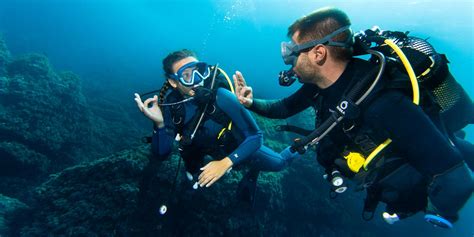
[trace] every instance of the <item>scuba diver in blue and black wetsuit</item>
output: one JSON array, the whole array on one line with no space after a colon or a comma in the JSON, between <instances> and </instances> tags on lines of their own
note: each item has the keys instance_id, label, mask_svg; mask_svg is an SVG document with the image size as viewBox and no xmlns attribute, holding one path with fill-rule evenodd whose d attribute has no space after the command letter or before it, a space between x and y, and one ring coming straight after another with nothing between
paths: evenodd
<instances>
[{"instance_id":1,"label":"scuba diver in blue and black wetsuit","mask_svg":"<svg viewBox=\"0 0 474 237\"><path fill-rule=\"evenodd\" d=\"M279 154L263 145L263 138L262 133L249 111L240 104L233 93L232 83L223 70L217 66L210 66L203 62L198 61L196 56L191 50L182 50L169 54L162 62L167 79L158 96L157 95L142 102L141 96L135 93L135 100L140 110L155 123L152 139L152 151L155 159L162 160L167 158L171 152L174 139L179 140L179 150L184 161L188 180L198 179L194 186L209 187L218 180L233 167L248 163L251 169L239 184L239 195L246 201L253 202L253 195L259 171L281 171L295 156L290 153L288 148ZM214 160L204 165L204 159L206 155L211 156Z\"/></svg>"},{"instance_id":2,"label":"scuba diver in blue and black wetsuit","mask_svg":"<svg viewBox=\"0 0 474 237\"><path fill-rule=\"evenodd\" d=\"M293 41L282 43L282 55L285 63L292 66L290 70L280 73L280 84L287 85L297 80L304 84L298 91L284 99L272 101L253 99L251 88L247 86L240 71L235 74L236 93L241 103L256 113L273 118L285 118L300 112L309 107L316 107L316 129L300 139L296 139L290 151L302 153L310 146L317 145L317 160L326 170L325 176L332 186L331 194L336 195L345 191L344 177L354 180L359 185L359 189L367 191L363 215L365 219L371 219L379 201L387 204L383 217L389 224L420 211L426 212L425 220L440 227L451 228L453 222L458 219L458 212L471 196L474 189L472 173L474 166L474 146L458 136L458 132L468 124L474 123L474 105L466 93L454 79L448 70L446 57L438 53L424 40L399 32L368 30L354 37L350 28L350 20L343 11L333 8L323 8L296 21L288 30L288 35ZM352 57L358 52L373 55L368 61Z\"/></svg>"}]
</instances>

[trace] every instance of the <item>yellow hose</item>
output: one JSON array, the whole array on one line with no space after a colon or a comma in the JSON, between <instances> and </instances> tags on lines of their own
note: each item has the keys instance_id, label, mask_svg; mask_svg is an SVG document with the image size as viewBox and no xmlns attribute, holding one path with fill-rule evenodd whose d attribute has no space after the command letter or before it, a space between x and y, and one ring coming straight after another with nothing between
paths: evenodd
<instances>
[{"instance_id":1,"label":"yellow hose","mask_svg":"<svg viewBox=\"0 0 474 237\"><path fill-rule=\"evenodd\" d=\"M229 85L230 89L233 94L235 94L235 91L232 83L229 77L225 71L220 68L217 69L223 74L227 81ZM224 132L225 130L225 128L221 130L218 136L218 140ZM231 130L232 126L232 122L230 122L227 128L227 130Z\"/></svg>"},{"instance_id":2,"label":"yellow hose","mask_svg":"<svg viewBox=\"0 0 474 237\"><path fill-rule=\"evenodd\" d=\"M418 80L417 82L416 76L412 67L410 63L403 52L392 40L386 39L384 42L392 48L398 56L402 62L407 72L411 82L413 94L413 103L417 105L419 105L420 96L419 91Z\"/></svg>"}]
</instances>

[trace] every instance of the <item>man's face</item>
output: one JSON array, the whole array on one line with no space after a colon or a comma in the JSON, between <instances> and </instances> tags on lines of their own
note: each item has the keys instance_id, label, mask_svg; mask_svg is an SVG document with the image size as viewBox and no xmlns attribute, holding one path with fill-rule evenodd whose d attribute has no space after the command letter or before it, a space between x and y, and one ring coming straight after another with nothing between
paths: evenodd
<instances>
[{"instance_id":1,"label":"man's face","mask_svg":"<svg viewBox=\"0 0 474 237\"><path fill-rule=\"evenodd\" d=\"M315 62L311 58L312 50L308 50L310 51L302 52L300 53L293 68L293 70L298 76L300 84L301 83L314 83L314 81L320 77L319 71L317 66ZM300 40L298 39L299 35L299 31L296 31L292 37L292 41L297 44L301 44Z\"/></svg>"}]
</instances>

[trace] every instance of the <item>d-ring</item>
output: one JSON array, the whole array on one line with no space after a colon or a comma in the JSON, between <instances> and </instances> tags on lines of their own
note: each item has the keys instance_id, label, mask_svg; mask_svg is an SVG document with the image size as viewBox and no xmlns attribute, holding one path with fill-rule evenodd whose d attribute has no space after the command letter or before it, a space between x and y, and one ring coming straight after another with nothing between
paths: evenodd
<instances>
[{"instance_id":1,"label":"d-ring","mask_svg":"<svg viewBox=\"0 0 474 237\"><path fill-rule=\"evenodd\" d=\"M176 117L172 117L174 118L172 119L174 124L176 124L176 125L181 123L182 121L182 117L179 117L179 121L177 123L175 120Z\"/></svg>"},{"instance_id":2,"label":"d-ring","mask_svg":"<svg viewBox=\"0 0 474 237\"><path fill-rule=\"evenodd\" d=\"M342 128L344 132L348 132L352 130L355 126L355 125L353 122L351 126L349 127L351 128L346 129L344 125L345 125L345 123L342 127Z\"/></svg>"},{"instance_id":3,"label":"d-ring","mask_svg":"<svg viewBox=\"0 0 474 237\"><path fill-rule=\"evenodd\" d=\"M214 105L212 105L213 110L207 114L212 115L214 112L215 114L216 108L216 106Z\"/></svg>"}]
</instances>

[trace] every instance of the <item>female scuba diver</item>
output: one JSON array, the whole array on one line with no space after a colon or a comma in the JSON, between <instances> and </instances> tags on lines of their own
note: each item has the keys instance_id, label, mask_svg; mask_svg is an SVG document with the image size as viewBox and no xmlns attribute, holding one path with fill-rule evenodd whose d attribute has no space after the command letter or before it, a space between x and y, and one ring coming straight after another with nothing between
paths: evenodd
<instances>
[{"instance_id":1,"label":"female scuba diver","mask_svg":"<svg viewBox=\"0 0 474 237\"><path fill-rule=\"evenodd\" d=\"M251 114L239 103L235 95L231 92L232 84L223 70L215 66L208 66L205 62L200 62L192 51L184 49L170 54L163 60L163 67L167 79L160 91L160 96L156 95L142 102L141 96L135 93L135 100L139 109L155 124L151 143L154 159L163 160L167 158L172 150L173 140L179 141L179 150L185 165L187 178L191 181L200 173L194 186L209 187L222 177L230 169L245 163L250 164L250 169L239 184L238 197L253 204L255 189L259 171L280 171L296 156L286 148L280 155L264 145L262 133ZM207 154L214 159L204 166L204 159Z\"/></svg>"}]
</instances>

